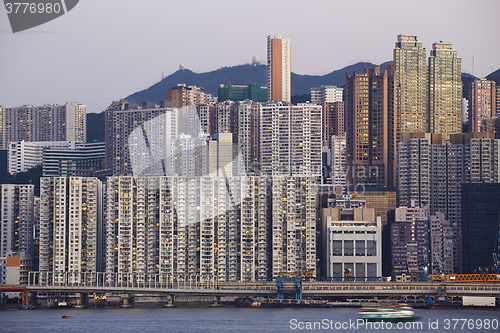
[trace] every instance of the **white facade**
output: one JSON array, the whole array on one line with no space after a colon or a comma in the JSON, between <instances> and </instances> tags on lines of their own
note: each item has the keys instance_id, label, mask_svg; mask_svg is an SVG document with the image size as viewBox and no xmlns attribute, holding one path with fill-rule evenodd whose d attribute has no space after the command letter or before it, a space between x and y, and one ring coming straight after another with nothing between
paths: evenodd
<instances>
[{"instance_id":1,"label":"white facade","mask_svg":"<svg viewBox=\"0 0 500 333\"><path fill-rule=\"evenodd\" d=\"M346 188L347 174L347 164L346 141L346 136L332 136L332 142L331 159L332 157L331 166L331 173L332 185L341 186L342 188Z\"/></svg>"},{"instance_id":2,"label":"white facade","mask_svg":"<svg viewBox=\"0 0 500 333\"><path fill-rule=\"evenodd\" d=\"M324 85L320 87L315 87L311 88L311 103L331 103L336 102L343 101L343 88L335 86L326 86Z\"/></svg>"},{"instance_id":3,"label":"white facade","mask_svg":"<svg viewBox=\"0 0 500 333\"><path fill-rule=\"evenodd\" d=\"M333 220L331 216L327 216L327 261L327 273L329 277L345 277L366 278L374 278L382 276L382 248L381 225L381 217L377 216L375 221L358 221L354 220L350 221L346 220L337 221ZM343 211L354 209L341 209Z\"/></svg>"},{"instance_id":4,"label":"white facade","mask_svg":"<svg viewBox=\"0 0 500 333\"><path fill-rule=\"evenodd\" d=\"M66 141L42 141L34 142L20 141L18 142L11 142L8 146L8 172L12 175L22 172L24 172L43 163L43 148L75 149L76 142Z\"/></svg>"},{"instance_id":5,"label":"white facade","mask_svg":"<svg viewBox=\"0 0 500 333\"><path fill-rule=\"evenodd\" d=\"M260 142L262 173L268 176L322 176L322 171L322 106L309 103L300 103L295 106L281 102L266 103L262 107L260 129Z\"/></svg>"},{"instance_id":6,"label":"white facade","mask_svg":"<svg viewBox=\"0 0 500 333\"><path fill-rule=\"evenodd\" d=\"M0 257L6 257L9 252L16 252L25 257L32 257L34 253L33 243L34 204L34 185L18 185L4 184L0 186L1 190L1 215L0 226L1 230L0 247Z\"/></svg>"}]
</instances>

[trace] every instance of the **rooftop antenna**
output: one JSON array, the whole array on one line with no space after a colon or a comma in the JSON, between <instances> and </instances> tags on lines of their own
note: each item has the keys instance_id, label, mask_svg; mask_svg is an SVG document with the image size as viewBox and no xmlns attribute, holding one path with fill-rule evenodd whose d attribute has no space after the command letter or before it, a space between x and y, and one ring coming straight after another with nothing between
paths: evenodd
<instances>
[{"instance_id":1,"label":"rooftop antenna","mask_svg":"<svg viewBox=\"0 0 500 333\"><path fill-rule=\"evenodd\" d=\"M164 78L164 71L162 69L162 81Z\"/></svg>"},{"instance_id":2,"label":"rooftop antenna","mask_svg":"<svg viewBox=\"0 0 500 333\"><path fill-rule=\"evenodd\" d=\"M472 74L474 77L474 55L472 58Z\"/></svg>"}]
</instances>

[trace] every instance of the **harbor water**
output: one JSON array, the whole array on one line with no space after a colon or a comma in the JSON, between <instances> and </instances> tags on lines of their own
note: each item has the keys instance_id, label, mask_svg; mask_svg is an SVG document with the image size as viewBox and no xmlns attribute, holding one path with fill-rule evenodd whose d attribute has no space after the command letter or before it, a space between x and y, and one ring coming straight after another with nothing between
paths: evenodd
<instances>
[{"instance_id":1,"label":"harbor water","mask_svg":"<svg viewBox=\"0 0 500 333\"><path fill-rule=\"evenodd\" d=\"M286 309L239 308L233 307L205 308L179 307L173 308L55 309L15 310L0 310L0 332L76 332L94 333L131 332L211 332L215 333L228 332L309 332L314 331L349 332L500 332L500 311L456 310L439 310L415 309L415 314L422 318L414 323L392 323L390 327L388 323L361 323L358 319L358 308ZM63 319L62 315L70 315L71 319Z\"/></svg>"}]
</instances>

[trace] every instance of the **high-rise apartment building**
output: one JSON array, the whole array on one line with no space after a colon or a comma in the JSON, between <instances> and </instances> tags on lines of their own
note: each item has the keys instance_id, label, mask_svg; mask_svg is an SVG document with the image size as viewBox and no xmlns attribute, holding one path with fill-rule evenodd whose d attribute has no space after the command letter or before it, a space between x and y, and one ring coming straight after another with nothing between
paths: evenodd
<instances>
[{"instance_id":1,"label":"high-rise apartment building","mask_svg":"<svg viewBox=\"0 0 500 333\"><path fill-rule=\"evenodd\" d=\"M188 87L184 84L178 84L177 87L173 87L167 91L167 100L171 103L170 107L179 108L190 105L198 104L202 104L209 103L212 99L211 95L205 93L203 88L194 86L190 86Z\"/></svg>"},{"instance_id":2,"label":"high-rise apartment building","mask_svg":"<svg viewBox=\"0 0 500 333\"><path fill-rule=\"evenodd\" d=\"M15 141L25 141L29 142L40 141L86 141L86 106L81 104L73 103L67 103L64 105L46 104L42 106L26 105L19 107L0 106L0 149L7 150L10 142Z\"/></svg>"},{"instance_id":3,"label":"high-rise apartment building","mask_svg":"<svg viewBox=\"0 0 500 333\"><path fill-rule=\"evenodd\" d=\"M96 272L101 271L102 267L98 267L98 259L102 250L99 240L102 229L102 184L97 178L89 177L41 177L40 182L40 258L39 266L41 271L78 272ZM79 274L72 278L79 279Z\"/></svg>"},{"instance_id":4,"label":"high-rise apartment building","mask_svg":"<svg viewBox=\"0 0 500 333\"><path fill-rule=\"evenodd\" d=\"M429 216L429 211L428 207L418 207L412 206L410 207L402 207L396 208L395 215L395 221L391 222L391 250L392 276L395 281L403 274L411 276L412 280L424 281L428 273L429 265L429 255L428 246L429 236L428 232Z\"/></svg>"},{"instance_id":5,"label":"high-rise apartment building","mask_svg":"<svg viewBox=\"0 0 500 333\"><path fill-rule=\"evenodd\" d=\"M199 275L212 277L220 281L252 281L269 276L268 234L269 230L269 218L268 179L263 177L172 177L109 177L107 185L107 241L106 272L111 273L164 274L175 274L181 279L189 275Z\"/></svg>"},{"instance_id":6,"label":"high-rise apartment building","mask_svg":"<svg viewBox=\"0 0 500 333\"><path fill-rule=\"evenodd\" d=\"M393 79L391 67L386 71L380 74L380 67L373 69L364 68L364 74L353 73L352 75L346 74L346 94L345 117L345 127L347 143L347 156L349 171L348 176L349 182L355 186L360 185L392 186L392 180L393 174L391 166L392 156L390 152L390 133L391 128L390 117L390 101L393 95L392 85Z\"/></svg>"},{"instance_id":7,"label":"high-rise apartment building","mask_svg":"<svg viewBox=\"0 0 500 333\"><path fill-rule=\"evenodd\" d=\"M243 169L239 171L239 175L260 175L260 122L261 104L247 100L239 103L238 108L238 146L242 161Z\"/></svg>"},{"instance_id":8,"label":"high-rise apartment building","mask_svg":"<svg viewBox=\"0 0 500 333\"><path fill-rule=\"evenodd\" d=\"M311 93L311 103L319 103L317 104L326 103L331 103L341 101L343 100L343 88L327 85L323 85L319 87L314 87L310 89Z\"/></svg>"},{"instance_id":9,"label":"high-rise apartment building","mask_svg":"<svg viewBox=\"0 0 500 333\"><path fill-rule=\"evenodd\" d=\"M429 116L429 132L442 134L444 141L448 142L450 134L462 133L462 116L461 112L462 94L461 67L461 58L457 58L457 52L452 47L452 43L434 43L429 58L428 80Z\"/></svg>"},{"instance_id":10,"label":"high-rise apartment building","mask_svg":"<svg viewBox=\"0 0 500 333\"><path fill-rule=\"evenodd\" d=\"M468 106L469 124L468 126L469 132L480 132L482 123L484 119L495 117L496 99L496 85L494 81L484 79L480 79L470 83L468 92L469 108Z\"/></svg>"},{"instance_id":11,"label":"high-rise apartment building","mask_svg":"<svg viewBox=\"0 0 500 333\"><path fill-rule=\"evenodd\" d=\"M347 164L346 141L346 137L341 135L333 135L331 141L332 141L331 154L332 161L331 162L331 176L332 184L338 186L345 188L347 184Z\"/></svg>"},{"instance_id":12,"label":"high-rise apartment building","mask_svg":"<svg viewBox=\"0 0 500 333\"><path fill-rule=\"evenodd\" d=\"M296 273L304 276L310 271L314 277L317 273L316 268L316 221L317 217L316 204L316 177L273 177L272 182L272 244L272 276L276 277L281 273Z\"/></svg>"},{"instance_id":13,"label":"high-rise apartment building","mask_svg":"<svg viewBox=\"0 0 500 333\"><path fill-rule=\"evenodd\" d=\"M327 148L332 149L333 144L332 139L333 136L345 136L345 126L344 119L345 115L344 110L344 101L337 101L333 102L326 102L321 104L323 109L323 124L322 128L323 136L323 145L329 147Z\"/></svg>"},{"instance_id":14,"label":"high-rise apartment building","mask_svg":"<svg viewBox=\"0 0 500 333\"><path fill-rule=\"evenodd\" d=\"M453 235L457 232L454 232L452 223L444 217L444 212L438 212L435 214L430 216L429 222L430 238L429 242L430 246L430 274L452 274L454 270L453 241Z\"/></svg>"},{"instance_id":15,"label":"high-rise apartment building","mask_svg":"<svg viewBox=\"0 0 500 333\"><path fill-rule=\"evenodd\" d=\"M147 174L160 175L166 174L169 164L166 160L170 155L170 139L178 137L178 109L167 108L163 102L158 105L146 105L144 109L137 104L133 104L126 100L120 100L111 104L106 110L106 161L108 169L112 169L114 175L143 175Z\"/></svg>"},{"instance_id":16,"label":"high-rise apartment building","mask_svg":"<svg viewBox=\"0 0 500 333\"><path fill-rule=\"evenodd\" d=\"M393 187L397 182L397 154L398 144L402 139L402 133L417 132L428 132L428 108L427 104L428 98L427 89L428 91L427 76L426 51L422 46L421 42L417 40L417 36L411 35L399 35L394 50L394 78L393 119L390 119L389 123L392 127L390 130L391 141L390 146L392 156L391 161L393 164Z\"/></svg>"},{"instance_id":17,"label":"high-rise apartment building","mask_svg":"<svg viewBox=\"0 0 500 333\"><path fill-rule=\"evenodd\" d=\"M268 36L267 39L267 74L268 102L275 101L291 102L291 64L290 60L291 50L290 39L286 39L279 35L274 37Z\"/></svg>"},{"instance_id":18,"label":"high-rise apartment building","mask_svg":"<svg viewBox=\"0 0 500 333\"><path fill-rule=\"evenodd\" d=\"M443 212L446 219L455 227L454 242L454 273L460 272L461 266L461 256L460 252L461 240L461 184L466 183L498 183L500 171L500 140L494 138L493 133L477 133L455 134L450 135L450 143L442 143L441 139L439 134L412 133L403 135L403 141L399 145L399 202L401 206L408 206L413 202L418 206L428 206L431 214Z\"/></svg>"},{"instance_id":19,"label":"high-rise apartment building","mask_svg":"<svg viewBox=\"0 0 500 333\"><path fill-rule=\"evenodd\" d=\"M305 176L321 176L322 156L322 140L321 136L322 116L322 106L305 102L294 105L282 102L272 102L262 105L260 128L260 142L262 173L268 176L300 175Z\"/></svg>"},{"instance_id":20,"label":"high-rise apartment building","mask_svg":"<svg viewBox=\"0 0 500 333\"><path fill-rule=\"evenodd\" d=\"M9 252L16 252L20 254L24 257L31 257L34 255L33 240L34 228L33 230L34 218L34 185L18 185L5 184L0 185L1 195L1 215L0 226L1 230L0 247L0 257L6 257Z\"/></svg>"}]
</instances>

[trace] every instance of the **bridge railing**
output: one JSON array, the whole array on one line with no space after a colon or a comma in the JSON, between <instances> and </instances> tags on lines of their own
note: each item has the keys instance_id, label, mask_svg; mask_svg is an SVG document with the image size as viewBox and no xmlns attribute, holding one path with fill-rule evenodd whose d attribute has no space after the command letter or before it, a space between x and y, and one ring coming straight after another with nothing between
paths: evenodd
<instances>
[{"instance_id":1,"label":"bridge railing","mask_svg":"<svg viewBox=\"0 0 500 333\"><path fill-rule=\"evenodd\" d=\"M135 273L114 273L92 272L73 272L33 271L28 273L28 286L35 287L72 287L95 288L118 288L157 289L217 289L218 284L216 279L210 276L190 275L145 274Z\"/></svg>"}]
</instances>

